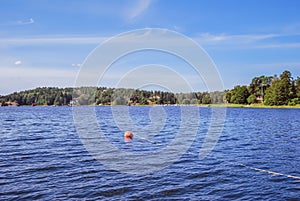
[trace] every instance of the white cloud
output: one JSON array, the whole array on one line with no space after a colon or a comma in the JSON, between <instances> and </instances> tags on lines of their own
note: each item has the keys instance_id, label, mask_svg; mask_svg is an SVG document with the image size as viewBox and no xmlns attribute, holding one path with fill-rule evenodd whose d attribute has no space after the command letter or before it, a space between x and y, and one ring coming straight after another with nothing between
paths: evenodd
<instances>
[{"instance_id":1,"label":"white cloud","mask_svg":"<svg viewBox=\"0 0 300 201\"><path fill-rule=\"evenodd\" d=\"M22 61L20 60L18 60L14 62L15 66L16 64L17 66L22 64Z\"/></svg>"},{"instance_id":2,"label":"white cloud","mask_svg":"<svg viewBox=\"0 0 300 201\"><path fill-rule=\"evenodd\" d=\"M273 49L277 48L278 49L285 49L296 48L300 48L300 43L294 42L296 43L281 43L265 44L255 46L258 48L264 49L268 48Z\"/></svg>"},{"instance_id":3,"label":"white cloud","mask_svg":"<svg viewBox=\"0 0 300 201\"><path fill-rule=\"evenodd\" d=\"M73 67L80 67L82 65L78 63L76 64L72 64Z\"/></svg>"},{"instance_id":4,"label":"white cloud","mask_svg":"<svg viewBox=\"0 0 300 201\"><path fill-rule=\"evenodd\" d=\"M237 35L219 34L203 33L196 37L199 41L209 44L224 43L249 43L267 39L278 37L282 36L283 35L275 34L251 34Z\"/></svg>"},{"instance_id":5,"label":"white cloud","mask_svg":"<svg viewBox=\"0 0 300 201\"><path fill-rule=\"evenodd\" d=\"M271 49L277 48L278 49L299 48L300 46L300 42L295 42L291 40L294 36L297 41L300 35L299 33L285 34L240 34L236 35L224 34L220 34L202 33L197 36L192 38L196 41L201 45L203 45L206 47L211 47L220 49L224 48L229 49Z\"/></svg>"},{"instance_id":6,"label":"white cloud","mask_svg":"<svg viewBox=\"0 0 300 201\"><path fill-rule=\"evenodd\" d=\"M0 23L0 26L9 26L24 25L33 24L34 22L35 21L31 18L29 19L15 21L11 21L5 22Z\"/></svg>"},{"instance_id":7,"label":"white cloud","mask_svg":"<svg viewBox=\"0 0 300 201\"><path fill-rule=\"evenodd\" d=\"M180 26L174 25L173 28L175 31L180 32L182 29Z\"/></svg>"},{"instance_id":8,"label":"white cloud","mask_svg":"<svg viewBox=\"0 0 300 201\"><path fill-rule=\"evenodd\" d=\"M34 21L31 17L30 19L20 20L15 23L18 25L22 25L33 24L34 22Z\"/></svg>"},{"instance_id":9,"label":"white cloud","mask_svg":"<svg viewBox=\"0 0 300 201\"><path fill-rule=\"evenodd\" d=\"M137 17L146 11L149 7L151 3L151 0L138 0L135 6L134 6L129 10L128 15L128 19L133 19Z\"/></svg>"},{"instance_id":10,"label":"white cloud","mask_svg":"<svg viewBox=\"0 0 300 201\"><path fill-rule=\"evenodd\" d=\"M264 48L299 48L300 43L296 42L286 42L285 38L293 37L297 38L300 34L245 34L233 35L221 33L223 34L202 33L190 38L196 41L201 45L204 45L205 47L224 48L255 48L259 49ZM23 45L83 45L97 45L111 38L111 36L88 36L84 35L82 36L45 36L26 38L0 38L0 46ZM150 28L149 31L142 34L148 34L152 31ZM139 36L135 33L136 37ZM170 39L167 40L171 42Z\"/></svg>"}]
</instances>

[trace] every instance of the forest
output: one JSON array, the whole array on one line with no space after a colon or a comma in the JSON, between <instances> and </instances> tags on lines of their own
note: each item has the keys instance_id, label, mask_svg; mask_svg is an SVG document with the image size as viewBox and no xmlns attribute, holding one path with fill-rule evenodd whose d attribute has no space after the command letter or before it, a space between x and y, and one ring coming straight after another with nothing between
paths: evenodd
<instances>
[{"instance_id":1,"label":"forest","mask_svg":"<svg viewBox=\"0 0 300 201\"><path fill-rule=\"evenodd\" d=\"M135 89L96 87L65 88L49 87L40 87L35 89L18 92L3 96L0 96L0 106L19 105L41 105L50 106L79 105L167 105L182 104L186 105L193 104L227 104L231 103L236 104L252 104L259 103L272 106L283 105L290 105L292 106L300 104L300 79L298 76L295 80L289 71L285 71L278 77L277 75L271 76L266 76L254 77L248 86L243 86L237 85L232 89L219 92L204 92L182 93L174 93L162 91L150 91Z\"/></svg>"}]
</instances>

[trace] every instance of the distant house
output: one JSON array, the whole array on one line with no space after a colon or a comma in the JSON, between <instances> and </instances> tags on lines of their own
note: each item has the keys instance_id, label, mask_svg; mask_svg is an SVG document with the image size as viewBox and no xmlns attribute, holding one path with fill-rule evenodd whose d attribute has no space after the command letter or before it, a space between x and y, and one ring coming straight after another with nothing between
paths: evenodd
<instances>
[{"instance_id":1,"label":"distant house","mask_svg":"<svg viewBox=\"0 0 300 201\"><path fill-rule=\"evenodd\" d=\"M160 99L160 96L156 95L155 95L151 97L153 98L152 99L156 100Z\"/></svg>"},{"instance_id":2,"label":"distant house","mask_svg":"<svg viewBox=\"0 0 300 201\"><path fill-rule=\"evenodd\" d=\"M0 102L0 106L18 106L20 105L16 102L12 102L8 101L9 102L1 103Z\"/></svg>"},{"instance_id":3,"label":"distant house","mask_svg":"<svg viewBox=\"0 0 300 201\"><path fill-rule=\"evenodd\" d=\"M262 103L263 101L263 97L261 96L257 96L256 100L258 103Z\"/></svg>"}]
</instances>

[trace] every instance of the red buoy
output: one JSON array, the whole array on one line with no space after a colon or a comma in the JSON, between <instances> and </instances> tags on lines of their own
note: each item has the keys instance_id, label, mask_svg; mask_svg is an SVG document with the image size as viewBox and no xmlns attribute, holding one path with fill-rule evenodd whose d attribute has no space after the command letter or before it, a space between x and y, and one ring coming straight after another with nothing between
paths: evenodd
<instances>
[{"instance_id":1,"label":"red buoy","mask_svg":"<svg viewBox=\"0 0 300 201\"><path fill-rule=\"evenodd\" d=\"M133 133L130 131L126 131L124 134L124 138L126 142L127 140L127 142L132 140L133 136Z\"/></svg>"}]
</instances>

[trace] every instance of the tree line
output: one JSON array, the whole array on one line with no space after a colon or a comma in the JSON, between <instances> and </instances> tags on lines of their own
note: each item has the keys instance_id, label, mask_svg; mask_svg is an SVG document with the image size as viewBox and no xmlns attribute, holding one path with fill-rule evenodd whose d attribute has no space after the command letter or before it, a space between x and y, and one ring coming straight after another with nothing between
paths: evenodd
<instances>
[{"instance_id":1,"label":"tree line","mask_svg":"<svg viewBox=\"0 0 300 201\"><path fill-rule=\"evenodd\" d=\"M225 91L225 99L228 103L241 104L246 104L263 103L266 105L295 105L300 104L300 78L294 79L289 71L285 71L278 77L277 75L271 76L262 76L253 78L249 86L236 86L231 90Z\"/></svg>"},{"instance_id":2,"label":"tree line","mask_svg":"<svg viewBox=\"0 0 300 201\"><path fill-rule=\"evenodd\" d=\"M133 89L98 87L63 88L51 87L40 87L35 89L17 92L4 96L0 96L0 105L3 106L13 103L20 105L56 105L60 106L65 105L152 105L157 104L162 105L187 104L220 104L224 103L243 104L247 104L262 103L266 105L293 105L300 104L300 78L293 79L289 71L285 71L279 76L262 76L253 78L249 86L236 86L232 89L221 92L204 92L182 93L174 93L162 91L150 91L137 89Z\"/></svg>"}]
</instances>

